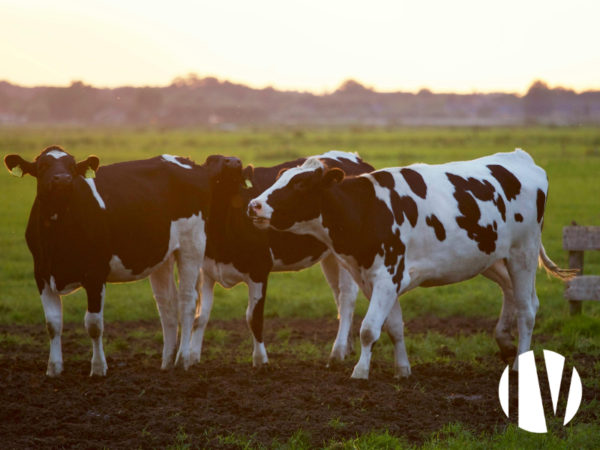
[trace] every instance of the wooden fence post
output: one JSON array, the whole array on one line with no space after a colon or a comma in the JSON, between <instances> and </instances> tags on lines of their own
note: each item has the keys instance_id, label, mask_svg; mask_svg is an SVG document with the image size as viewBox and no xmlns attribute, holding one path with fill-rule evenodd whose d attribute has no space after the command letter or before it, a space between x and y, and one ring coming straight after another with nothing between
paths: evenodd
<instances>
[{"instance_id":1,"label":"wooden fence post","mask_svg":"<svg viewBox=\"0 0 600 450\"><path fill-rule=\"evenodd\" d=\"M583 275L584 251L569 251L569 268L579 269L579 276ZM573 315L581 314L582 310L582 301L578 300L569 300L570 314Z\"/></svg>"},{"instance_id":2,"label":"wooden fence post","mask_svg":"<svg viewBox=\"0 0 600 450\"><path fill-rule=\"evenodd\" d=\"M571 316L582 313L582 301L590 300L595 301L600 301L600 276L582 276L584 263L584 251L596 250L600 250L600 227L596 226L580 226L573 222L571 226L563 227L563 248L569 252L569 267L579 269L579 274L574 278L566 282L566 287L564 295L569 302Z\"/></svg>"}]
</instances>

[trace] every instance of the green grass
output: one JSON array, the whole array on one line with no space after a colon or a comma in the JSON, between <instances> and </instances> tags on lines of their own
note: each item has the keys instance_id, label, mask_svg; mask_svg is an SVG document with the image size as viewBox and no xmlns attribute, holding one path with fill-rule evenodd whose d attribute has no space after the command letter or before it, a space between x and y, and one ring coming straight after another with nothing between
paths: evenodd
<instances>
[{"instance_id":1,"label":"green grass","mask_svg":"<svg viewBox=\"0 0 600 450\"><path fill-rule=\"evenodd\" d=\"M449 449L454 450L474 449L479 450L536 450L540 449L559 450L565 449L596 450L600 444L600 426L596 425L581 424L567 427L563 437L551 434L536 434L525 432L512 425L503 430L490 435L473 433L458 422L447 425L437 432L432 434L423 445L411 445L401 438L391 435L386 431L374 431L343 441L323 442L321 448L329 450L339 449L348 450L394 449L417 450ZM312 449L310 435L300 430L283 442L275 441L268 447L259 443L251 436L245 436L233 433L225 436L216 436L215 440L221 445L239 449L286 449L295 450ZM174 444L168 447L174 449L190 448L187 434L181 428L176 435ZM345 424L334 418L328 424L334 429L338 429Z\"/></svg>"},{"instance_id":2,"label":"green grass","mask_svg":"<svg viewBox=\"0 0 600 450\"><path fill-rule=\"evenodd\" d=\"M600 130L591 128L400 129L396 130L347 129L335 130L246 130L231 132L184 130L81 130L64 128L0 129L1 154L16 153L31 159L45 146L59 144L80 159L96 153L103 164L170 153L188 156L199 162L214 153L239 156L245 164L272 165L290 159L335 149L355 151L377 168L421 162L436 163L473 158L518 147L525 148L548 173L550 184L543 239L548 254L560 265L567 266L567 254L562 248L562 228L574 220L583 225L600 225ZM29 177L18 179L3 171L0 178L0 324L43 324L44 316L33 277L32 259L25 244L24 232L35 191L35 180ZM533 340L534 349L539 350L545 346L566 355L576 352L600 356L600 302L585 302L582 317L568 317L568 303L563 299L563 284L539 272L536 285L541 303L534 334L552 338L544 343ZM501 304L500 289L488 280L479 277L457 285L415 290L403 296L401 302L406 320L424 315L498 317ZM510 427L493 435L478 436L454 423L428 440L422 448L539 448L598 448L598 425L579 424L568 428L564 436L535 436ZM271 275L265 311L266 317L336 317L335 306L319 266L297 273ZM490 335L479 334L449 338L432 332L407 337L408 352L413 364L449 359L469 361L497 350ZM158 316L148 281L108 285L105 307L105 322L153 319L157 324L157 334L149 337L155 341L160 339ZM244 318L248 291L241 285L229 290L216 287L212 319ZM404 442L383 432L374 432L345 442L323 444L338 448L406 448ZM301 359L325 359L330 349L307 342L292 346L288 343L290 331L283 328L270 351L291 351ZM80 291L64 298L64 321L82 323L86 307L85 294ZM229 340L227 333L213 330L206 333L212 344L206 347L206 357L210 356ZM281 448L307 448L309 439L300 431L287 441L272 446ZM600 275L600 252L586 252L585 273ZM251 438L230 435L222 438L224 443L240 447L255 447ZM188 448L189 441L183 430L174 431L174 448ZM384 337L375 352L392 358L389 340ZM358 316L365 314L368 303L361 295L356 307ZM116 341L107 345L107 351L119 352L127 343ZM17 345L7 333L0 338L1 345ZM597 386L597 380L584 379L585 386ZM451 348L456 355L449 358L443 348ZM342 426L332 418L332 428ZM251 348L250 339L242 345Z\"/></svg>"},{"instance_id":3,"label":"green grass","mask_svg":"<svg viewBox=\"0 0 600 450\"><path fill-rule=\"evenodd\" d=\"M548 173L550 188L543 238L548 254L561 265L566 265L566 253L562 249L562 227L574 220L581 224L600 225L600 182L596 176L600 171L600 131L590 128L399 129L395 130L346 129L326 131L272 130L228 132L181 130L107 130L47 129L0 129L0 146L3 154L15 152L32 159L45 145L61 144L78 158L97 153L103 163L148 157L164 153L187 155L200 162L209 154L217 153L238 156L246 163L269 165L299 156L319 153L332 149L356 151L377 168L421 162L435 163L472 158L499 151L509 151L518 146L527 150ZM0 249L0 323L43 323L43 315L32 273L32 260L23 238L29 210L35 194L35 180L27 176L22 179L13 178L5 171L0 177ZM460 314L495 317L499 314L500 296L498 288L486 279L477 278L464 283L440 288L419 289L405 295L401 302L407 318L427 313L443 316ZM318 266L296 274L275 274L271 276L265 314L270 317L310 317L335 316L336 310L329 291ZM148 281L108 286L105 316L107 321L157 318L157 314ZM537 284L541 305L540 315L542 321L566 314L568 307L562 296L562 283L540 274ZM231 290L217 289L213 317L225 319L244 316L247 292L244 285ZM65 321L82 321L85 308L85 293L79 292L64 299ZM585 263L586 273L600 273L600 255L588 251ZM589 302L583 307L587 316L600 318L600 305ZM357 312L362 315L368 306L363 298L358 304Z\"/></svg>"}]
</instances>

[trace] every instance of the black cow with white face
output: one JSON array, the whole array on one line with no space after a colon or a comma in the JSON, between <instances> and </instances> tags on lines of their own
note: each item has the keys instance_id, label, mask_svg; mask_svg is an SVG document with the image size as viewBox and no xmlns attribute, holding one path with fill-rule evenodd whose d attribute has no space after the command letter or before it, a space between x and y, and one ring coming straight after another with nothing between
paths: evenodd
<instances>
[{"instance_id":1,"label":"black cow with white face","mask_svg":"<svg viewBox=\"0 0 600 450\"><path fill-rule=\"evenodd\" d=\"M105 376L107 367L102 345L104 296L106 282L125 282L150 277L162 323L164 339L162 369L170 368L174 362L188 368L190 364L190 342L199 277L206 245L205 224L215 177L228 170L241 170L241 162L236 158L210 156L203 165L196 165L191 160L169 155L99 167L99 159L93 155L79 163L61 147L53 146L45 149L31 163L16 155L5 156L6 167L15 175L29 174L37 179L37 192L26 229L26 240L34 260L34 275L41 297L51 344L47 376L58 376L63 370L61 343L62 323L62 296L82 287L86 290L88 303L84 323L93 343L91 375ZM172 268L176 261L179 274L179 293L175 285ZM178 313L181 327L181 340L176 357Z\"/></svg>"},{"instance_id":2,"label":"black cow with white face","mask_svg":"<svg viewBox=\"0 0 600 450\"><path fill-rule=\"evenodd\" d=\"M206 256L202 271L203 277L201 309L195 321L192 342L192 362L200 360L203 337L212 306L214 283L218 283L228 288L242 282L247 283L249 297L246 318L254 339L253 366L260 366L268 362L263 339L263 311L269 274L275 271L294 271L303 269L320 262L324 274L333 291L338 309L339 321L338 333L329 360L343 360L351 350L350 331L355 302L358 288L347 271L338 263L325 244L310 236L272 230L262 231L255 228L246 213L248 201L258 195L274 182L279 174L288 169L301 165L306 159L302 158L272 167L248 167L242 172L230 172L222 174L218 180L218 188L212 191L211 211L207 224L207 239ZM352 174L369 172L374 169L354 154L336 151L331 151L313 158L324 167L338 167ZM251 181L251 188L242 188L243 178Z\"/></svg>"},{"instance_id":3,"label":"black cow with white face","mask_svg":"<svg viewBox=\"0 0 600 450\"><path fill-rule=\"evenodd\" d=\"M342 170L335 168L327 170L311 158L300 167L287 170L274 184L249 204L248 212L258 226L313 236L325 243L352 275L371 303L361 326L361 356L352 374L352 378L368 378L372 346L378 339L384 322L395 344L395 367L397 376L409 377L410 367L404 343L402 313L397 297L418 286L435 286L458 282L481 274L500 284L505 298L496 331L496 339L505 358L514 357L517 352L510 331L516 319L519 335L518 355L529 349L535 317L539 303L535 290L535 280L538 258L550 273L561 278L573 277L575 271L560 269L548 259L541 242L541 231L548 186L546 174L526 152L519 149L511 153L500 153L470 161L437 165L415 164L409 167L384 169L354 177L346 177Z\"/></svg>"}]
</instances>

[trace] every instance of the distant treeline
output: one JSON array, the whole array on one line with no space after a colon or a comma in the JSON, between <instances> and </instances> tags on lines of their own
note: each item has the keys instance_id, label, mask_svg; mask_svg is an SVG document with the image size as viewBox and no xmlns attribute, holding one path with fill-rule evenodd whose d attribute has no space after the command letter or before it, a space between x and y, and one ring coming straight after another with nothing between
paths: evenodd
<instances>
[{"instance_id":1,"label":"distant treeline","mask_svg":"<svg viewBox=\"0 0 600 450\"><path fill-rule=\"evenodd\" d=\"M97 88L75 81L68 87L23 87L0 81L0 125L55 124L115 126L214 127L223 129L252 125L344 125L385 126L435 125L468 126L547 124L554 125L600 125L600 91L575 92L564 88L550 88L542 81L535 81L524 96L506 93L444 94L424 89L417 93L397 92L377 92L351 80L345 81L334 93L319 95L305 92L281 91L272 88L256 89L210 77L202 78L193 74L173 80L171 85L164 87L137 87Z\"/></svg>"}]
</instances>

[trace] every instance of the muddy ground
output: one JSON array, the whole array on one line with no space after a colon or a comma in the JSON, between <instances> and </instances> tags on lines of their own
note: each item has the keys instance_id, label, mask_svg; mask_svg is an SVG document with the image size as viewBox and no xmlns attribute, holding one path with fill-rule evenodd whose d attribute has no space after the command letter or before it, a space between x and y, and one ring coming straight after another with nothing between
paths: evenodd
<instances>
[{"instance_id":1,"label":"muddy ground","mask_svg":"<svg viewBox=\"0 0 600 450\"><path fill-rule=\"evenodd\" d=\"M473 363L449 362L413 364L413 375L407 380L394 380L391 364L375 351L370 381L358 381L349 379L356 354L343 364L327 370L325 357L310 358L293 352L271 351L269 369L254 370L249 362L250 349L247 328L242 321L211 321L210 330L226 330L217 346L208 335L205 345L207 358L187 372L179 370L163 372L159 369L161 344L156 336L159 326L157 322L106 323L105 342L109 372L105 379L88 378L91 345L81 324L65 324L63 343L64 373L60 378L50 379L44 376L48 354L48 340L43 326L10 326L0 328L0 437L2 448L161 448L179 443L189 444L193 447L235 447L227 436L243 437L257 444L285 443L297 430L303 430L314 446L355 437L373 430L384 430L417 445L450 422L460 422L474 432L500 431L517 418L506 419L497 398L498 381L504 366L497 355L479 355ZM308 341L318 347L330 346L336 331L336 322L332 320L270 319L265 324L267 348L282 337L281 328L290 329L285 339L289 346ZM489 319L424 317L407 323L407 333L416 334L432 330L446 335L469 334L483 331L490 334L495 323ZM583 378L593 376L593 362L580 354L573 361ZM599 411L580 413L574 420L589 422L598 420ZM600 397L597 389L584 388L584 403ZM515 380L511 377L511 410L516 412ZM440 355L452 357L452 348L439 348Z\"/></svg>"}]
</instances>

